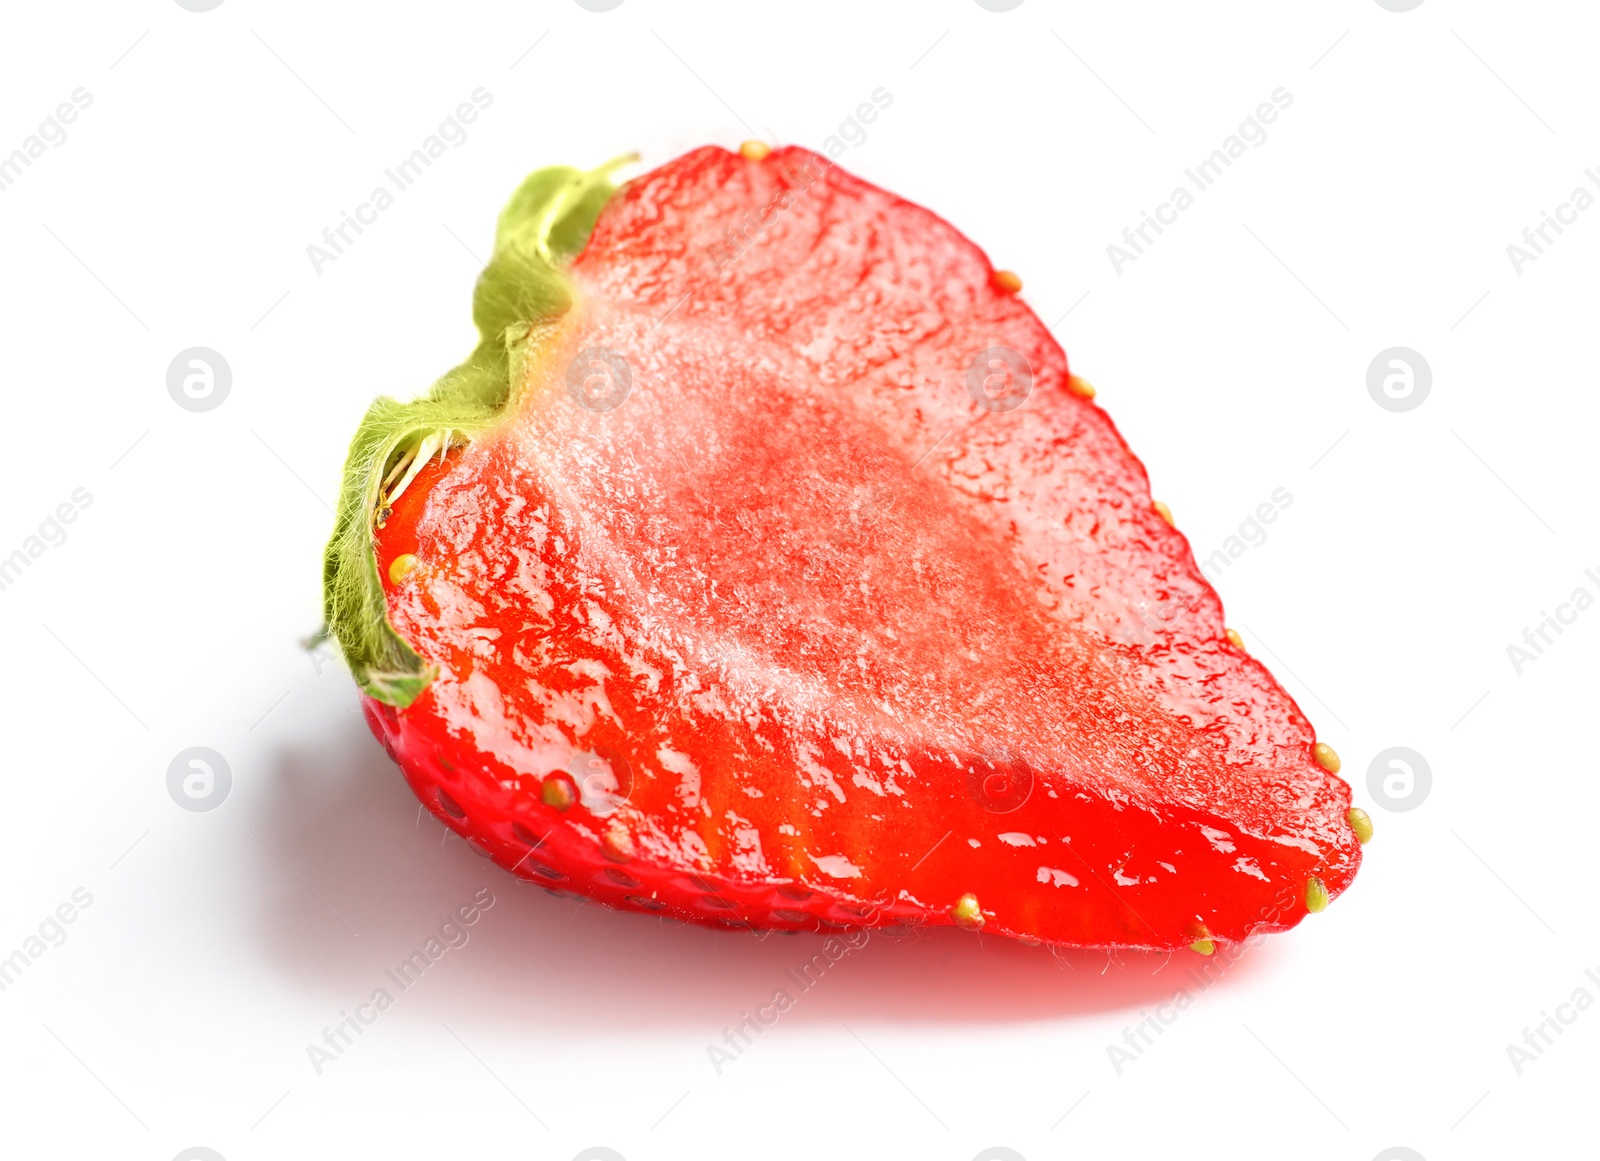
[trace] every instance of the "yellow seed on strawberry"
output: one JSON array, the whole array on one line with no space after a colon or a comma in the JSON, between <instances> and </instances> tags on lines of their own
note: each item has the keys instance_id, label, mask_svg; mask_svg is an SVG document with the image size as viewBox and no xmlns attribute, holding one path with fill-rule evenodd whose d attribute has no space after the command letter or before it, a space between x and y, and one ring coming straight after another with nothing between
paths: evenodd
<instances>
[{"instance_id":1,"label":"yellow seed on strawberry","mask_svg":"<svg viewBox=\"0 0 1600 1161\"><path fill-rule=\"evenodd\" d=\"M1172 514L1167 505L1158 500L1152 501L1152 509L1170 526L1175 526Z\"/></svg>"},{"instance_id":2,"label":"yellow seed on strawberry","mask_svg":"<svg viewBox=\"0 0 1600 1161\"><path fill-rule=\"evenodd\" d=\"M1019 276L1010 270L995 270L993 280L997 288L1008 294L1017 294L1022 288L1022 282Z\"/></svg>"},{"instance_id":3,"label":"yellow seed on strawberry","mask_svg":"<svg viewBox=\"0 0 1600 1161\"><path fill-rule=\"evenodd\" d=\"M1312 876L1307 879L1305 891L1305 903L1309 913L1319 913L1326 909L1330 898L1326 887L1318 877Z\"/></svg>"},{"instance_id":4,"label":"yellow seed on strawberry","mask_svg":"<svg viewBox=\"0 0 1600 1161\"><path fill-rule=\"evenodd\" d=\"M1211 956L1215 951L1215 944L1213 940L1209 939L1200 939L1190 945L1190 949L1203 956Z\"/></svg>"},{"instance_id":5,"label":"yellow seed on strawberry","mask_svg":"<svg viewBox=\"0 0 1600 1161\"><path fill-rule=\"evenodd\" d=\"M1073 394L1085 399L1094 399L1097 393L1095 388L1088 380L1076 375L1070 375L1068 381L1068 390Z\"/></svg>"},{"instance_id":6,"label":"yellow seed on strawberry","mask_svg":"<svg viewBox=\"0 0 1600 1161\"><path fill-rule=\"evenodd\" d=\"M975 894L969 892L962 895L950 913L956 925L968 930L976 931L981 930L986 921Z\"/></svg>"},{"instance_id":7,"label":"yellow seed on strawberry","mask_svg":"<svg viewBox=\"0 0 1600 1161\"><path fill-rule=\"evenodd\" d=\"M399 585L421 564L419 557L410 553L398 555L391 563L388 570L389 578L392 584Z\"/></svg>"},{"instance_id":8,"label":"yellow seed on strawberry","mask_svg":"<svg viewBox=\"0 0 1600 1161\"><path fill-rule=\"evenodd\" d=\"M575 781L567 773L558 771L546 775L541 782L540 798L544 804L561 811L567 810L577 803L579 796Z\"/></svg>"},{"instance_id":9,"label":"yellow seed on strawberry","mask_svg":"<svg viewBox=\"0 0 1600 1161\"><path fill-rule=\"evenodd\" d=\"M1336 751L1330 746L1322 742L1318 742L1313 746L1312 756L1317 763L1330 773L1337 774L1341 768L1341 761Z\"/></svg>"},{"instance_id":10,"label":"yellow seed on strawberry","mask_svg":"<svg viewBox=\"0 0 1600 1161\"><path fill-rule=\"evenodd\" d=\"M764 142L757 140L747 140L741 144L739 151L744 158L753 162L759 162L765 159L771 152L770 147Z\"/></svg>"},{"instance_id":11,"label":"yellow seed on strawberry","mask_svg":"<svg viewBox=\"0 0 1600 1161\"><path fill-rule=\"evenodd\" d=\"M1230 644L1241 651L1245 651L1245 647L1241 637L1236 630L1229 628L1225 628L1225 636Z\"/></svg>"},{"instance_id":12,"label":"yellow seed on strawberry","mask_svg":"<svg viewBox=\"0 0 1600 1161\"><path fill-rule=\"evenodd\" d=\"M1351 808L1347 814L1347 818L1359 842L1363 845L1370 841L1374 833L1374 828L1372 820L1369 814L1361 808Z\"/></svg>"},{"instance_id":13,"label":"yellow seed on strawberry","mask_svg":"<svg viewBox=\"0 0 1600 1161\"><path fill-rule=\"evenodd\" d=\"M614 862L625 863L634 858L635 848L633 839L625 825L620 822L613 822L607 829L602 838L602 850L606 857Z\"/></svg>"}]
</instances>

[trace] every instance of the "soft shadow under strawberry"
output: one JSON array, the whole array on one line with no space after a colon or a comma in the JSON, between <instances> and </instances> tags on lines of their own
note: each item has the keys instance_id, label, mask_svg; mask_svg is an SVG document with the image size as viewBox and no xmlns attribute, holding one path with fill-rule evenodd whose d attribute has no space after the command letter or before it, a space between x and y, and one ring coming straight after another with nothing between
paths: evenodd
<instances>
[{"instance_id":1,"label":"soft shadow under strawberry","mask_svg":"<svg viewBox=\"0 0 1600 1161\"><path fill-rule=\"evenodd\" d=\"M786 991L785 1023L902 1021L962 1024L1056 1020L1145 1007L1166 1000L1181 987L1196 992L1198 975L1209 967L1220 988L1244 984L1269 946L1252 950L1236 963L1222 966L1186 952L1171 956L1128 951L1032 948L951 928L930 929L899 937L863 932L791 935L719 931L626 913L548 892L502 872L419 808L405 781L354 711L280 752L254 829L292 869L293 877L263 851L262 898L254 902L263 954L298 986L348 1008L381 986L398 995L400 977L457 1020L535 1034L556 1025L604 1032L663 1026L719 1030ZM419 952L427 970L393 975ZM461 907L479 912L469 926L459 921ZM485 888L494 899L488 908L474 902Z\"/></svg>"}]
</instances>

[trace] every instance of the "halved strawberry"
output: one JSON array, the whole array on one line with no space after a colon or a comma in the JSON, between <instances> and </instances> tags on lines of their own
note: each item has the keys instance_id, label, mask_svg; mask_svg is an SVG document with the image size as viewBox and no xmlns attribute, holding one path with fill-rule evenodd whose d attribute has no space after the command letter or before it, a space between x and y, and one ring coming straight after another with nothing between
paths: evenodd
<instances>
[{"instance_id":1,"label":"halved strawberry","mask_svg":"<svg viewBox=\"0 0 1600 1161\"><path fill-rule=\"evenodd\" d=\"M326 573L328 619L364 689L368 719L424 803L506 869L616 906L756 929L944 922L1057 944L1178 947L1290 926L1348 886L1361 858L1336 760L1272 676L1225 634L1219 601L1148 489L1144 471L1007 275L949 224L803 150L700 149L613 191L609 171L541 170L512 199L474 303L483 343L422 402L375 404L355 442Z\"/></svg>"}]
</instances>

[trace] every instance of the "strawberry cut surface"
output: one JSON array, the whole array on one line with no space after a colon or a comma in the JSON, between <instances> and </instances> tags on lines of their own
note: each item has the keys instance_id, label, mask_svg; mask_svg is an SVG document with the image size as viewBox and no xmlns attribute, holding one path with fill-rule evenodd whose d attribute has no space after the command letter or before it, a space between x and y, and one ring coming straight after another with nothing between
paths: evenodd
<instances>
[{"instance_id":1,"label":"strawberry cut surface","mask_svg":"<svg viewBox=\"0 0 1600 1161\"><path fill-rule=\"evenodd\" d=\"M626 908L736 928L810 930L827 925L954 924L1051 944L1169 948L1289 927L1347 887L1361 860L1346 785L1315 757L1313 728L1267 670L1225 637L1221 606L1181 536L1152 504L1144 470L1042 324L976 246L940 218L797 148L753 158L707 147L625 184L604 202L586 242L560 265L567 296L512 351L504 407L469 438L444 433L406 462L386 460L370 536L388 625L428 668L413 697L367 685L366 716L422 801L495 861L527 879Z\"/></svg>"}]
</instances>

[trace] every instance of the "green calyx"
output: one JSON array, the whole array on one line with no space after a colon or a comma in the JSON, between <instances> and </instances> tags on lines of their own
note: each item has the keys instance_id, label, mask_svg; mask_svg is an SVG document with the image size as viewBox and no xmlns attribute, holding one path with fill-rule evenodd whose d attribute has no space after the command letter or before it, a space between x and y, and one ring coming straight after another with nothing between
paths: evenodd
<instances>
[{"instance_id":1,"label":"green calyx","mask_svg":"<svg viewBox=\"0 0 1600 1161\"><path fill-rule=\"evenodd\" d=\"M350 447L343 475L334 531L324 553L323 586L325 627L319 637L334 637L359 685L370 697L403 709L420 695L437 673L391 626L376 559L375 529L385 510L434 454L441 455L492 427L514 405L514 370L532 353L572 304L572 288L563 271L587 242L599 213L617 189L612 172L635 157L628 155L586 172L566 167L544 168L527 177L498 219L493 254L474 290L473 317L481 338L469 358L437 380L425 395L406 403L382 396L370 406Z\"/></svg>"}]
</instances>

